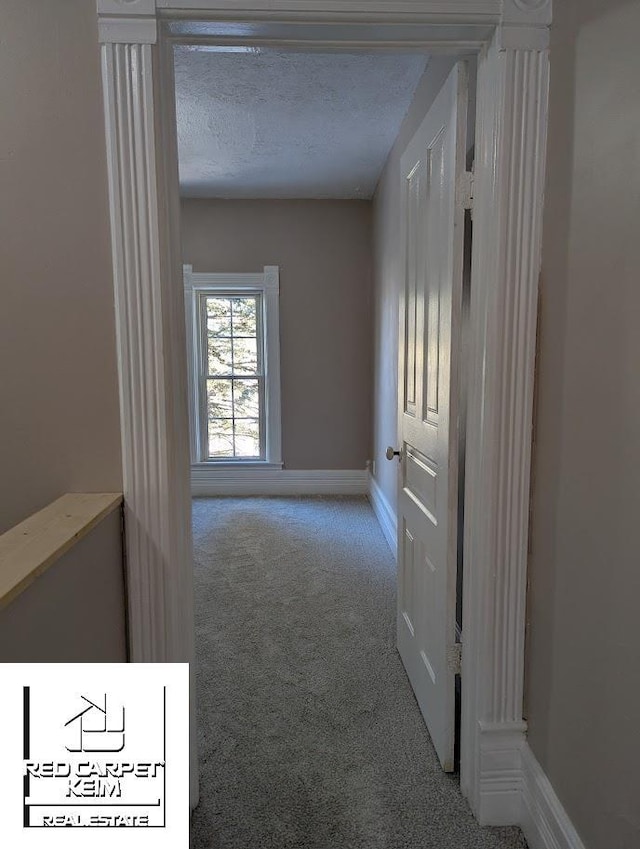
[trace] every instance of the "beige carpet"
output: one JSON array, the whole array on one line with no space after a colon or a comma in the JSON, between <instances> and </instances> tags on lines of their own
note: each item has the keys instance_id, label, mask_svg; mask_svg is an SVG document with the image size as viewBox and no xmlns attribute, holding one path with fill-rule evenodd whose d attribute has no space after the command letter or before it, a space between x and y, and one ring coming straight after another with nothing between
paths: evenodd
<instances>
[{"instance_id":1,"label":"beige carpet","mask_svg":"<svg viewBox=\"0 0 640 849\"><path fill-rule=\"evenodd\" d=\"M455 778L442 773L395 647L395 562L365 498L322 497L275 499L197 499L194 504L198 710L202 800L192 819L192 849L431 849L523 849L526 845L518 829L481 829L473 819Z\"/></svg>"}]
</instances>

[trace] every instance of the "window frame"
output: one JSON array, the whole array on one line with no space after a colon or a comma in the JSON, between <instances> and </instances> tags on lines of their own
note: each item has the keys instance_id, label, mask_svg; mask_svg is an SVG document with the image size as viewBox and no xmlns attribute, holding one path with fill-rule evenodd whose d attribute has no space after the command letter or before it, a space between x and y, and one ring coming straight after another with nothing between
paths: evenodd
<instances>
[{"instance_id":1,"label":"window frame","mask_svg":"<svg viewBox=\"0 0 640 849\"><path fill-rule=\"evenodd\" d=\"M279 266L265 266L262 273L194 273L191 265L183 265L188 369L190 449L192 466L211 468L282 468L281 437L280 350L279 325ZM261 448L264 444L264 458L208 458L207 432L206 377L203 372L206 350L200 304L206 296L241 296L257 295L261 313L259 341L263 370L263 405L260 411L261 429Z\"/></svg>"}]
</instances>

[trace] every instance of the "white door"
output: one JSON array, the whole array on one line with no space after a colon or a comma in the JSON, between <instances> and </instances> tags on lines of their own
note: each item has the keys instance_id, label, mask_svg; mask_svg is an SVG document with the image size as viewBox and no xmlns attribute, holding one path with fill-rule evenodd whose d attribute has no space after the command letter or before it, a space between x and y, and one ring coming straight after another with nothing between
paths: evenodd
<instances>
[{"instance_id":1,"label":"white door","mask_svg":"<svg viewBox=\"0 0 640 849\"><path fill-rule=\"evenodd\" d=\"M400 306L399 432L401 443L398 513L398 648L444 771L454 769L455 703L455 668L448 656L455 642L456 571L457 552L458 371L461 316L465 206L461 198L465 167L468 78L466 64L460 61L453 70L401 159L403 200L402 229L405 258L405 277Z\"/></svg>"}]
</instances>

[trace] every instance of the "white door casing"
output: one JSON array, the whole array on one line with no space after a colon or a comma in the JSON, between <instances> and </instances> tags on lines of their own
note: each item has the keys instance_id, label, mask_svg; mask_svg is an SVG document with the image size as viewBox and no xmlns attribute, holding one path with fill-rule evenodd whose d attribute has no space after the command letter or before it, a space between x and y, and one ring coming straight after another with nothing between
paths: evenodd
<instances>
[{"instance_id":1,"label":"white door casing","mask_svg":"<svg viewBox=\"0 0 640 849\"><path fill-rule=\"evenodd\" d=\"M119 368L132 661L192 659L193 643L191 544L189 526L187 391L185 384L184 315L179 251L177 166L172 82L165 58L173 38L216 39L228 20L242 23L242 40L325 48L454 50L479 53L470 342L470 388L466 453L464 635L461 758L461 788L482 824L519 822L521 790L520 754L526 725L523 721L524 629L534 352L548 102L548 49L551 0L234 0L97 0L99 38L102 48ZM192 806L197 799L197 758L192 734Z\"/></svg>"},{"instance_id":2,"label":"white door casing","mask_svg":"<svg viewBox=\"0 0 640 849\"><path fill-rule=\"evenodd\" d=\"M182 292L173 283L181 274L177 221L179 200L176 143L165 114L173 109L172 64L166 62L165 44L158 42L155 19L136 19L131 29L111 20L101 31L102 74L105 116L118 359L126 553L129 656L132 662L189 662L191 687L190 710L190 805L195 808L198 798L198 757L195 730L194 638L191 503L189 471L188 418L186 383L186 343Z\"/></svg>"},{"instance_id":3,"label":"white door casing","mask_svg":"<svg viewBox=\"0 0 640 849\"><path fill-rule=\"evenodd\" d=\"M399 379L398 384L400 455L398 506L398 648L444 771L454 770L455 671L449 661L449 650L455 641L455 620L457 553L458 402L465 208L457 191L465 171L468 94L467 63L459 61L453 69L401 158L402 204L402 242L405 255L405 280L400 305Z\"/></svg>"}]
</instances>

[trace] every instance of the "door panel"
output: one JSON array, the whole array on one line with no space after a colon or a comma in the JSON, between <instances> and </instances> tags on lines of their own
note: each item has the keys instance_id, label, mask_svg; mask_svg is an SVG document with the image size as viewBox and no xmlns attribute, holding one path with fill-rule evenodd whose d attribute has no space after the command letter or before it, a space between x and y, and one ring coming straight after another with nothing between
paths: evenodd
<instances>
[{"instance_id":1,"label":"door panel","mask_svg":"<svg viewBox=\"0 0 640 849\"><path fill-rule=\"evenodd\" d=\"M402 158L402 231L405 250L405 278L401 309L399 396L399 431L402 443L398 527L402 529L399 539L398 648L444 770L454 770L455 672L447 666L448 648L455 640L455 606L457 551L458 370L461 312L464 233L464 210L457 200L457 187L465 165L466 125L468 90L466 63L461 62L454 68Z\"/></svg>"}]
</instances>

